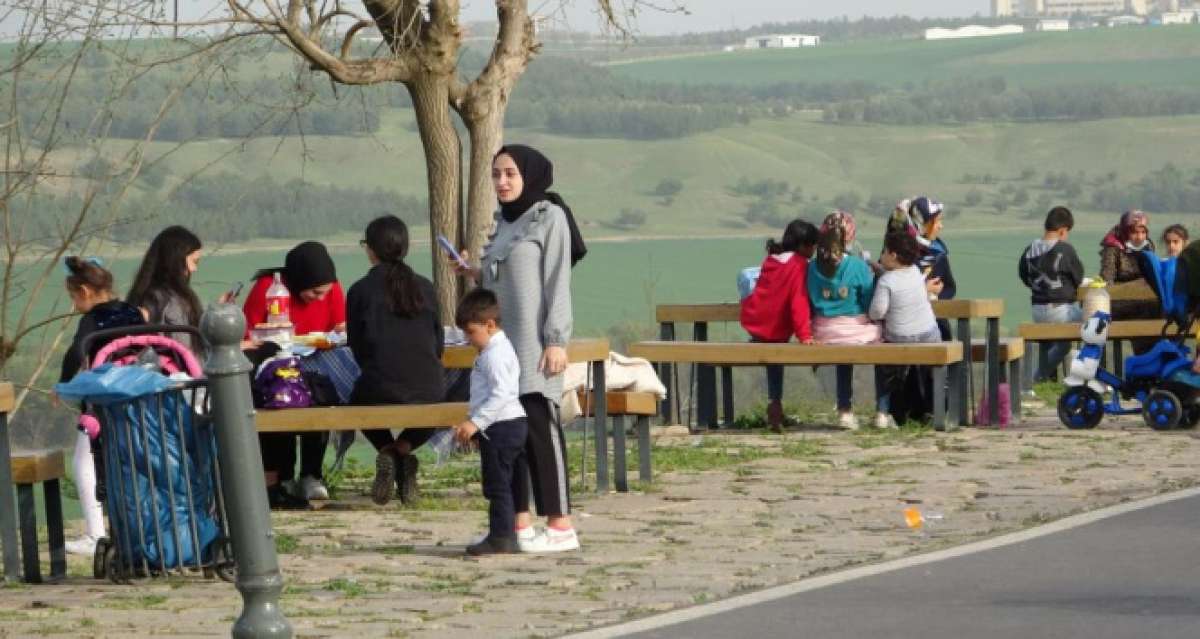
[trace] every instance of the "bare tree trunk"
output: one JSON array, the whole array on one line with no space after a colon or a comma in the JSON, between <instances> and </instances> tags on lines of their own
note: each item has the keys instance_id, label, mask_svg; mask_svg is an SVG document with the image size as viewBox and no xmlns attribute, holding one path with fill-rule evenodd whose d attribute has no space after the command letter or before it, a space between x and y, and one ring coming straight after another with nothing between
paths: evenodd
<instances>
[{"instance_id":1,"label":"bare tree trunk","mask_svg":"<svg viewBox=\"0 0 1200 639\"><path fill-rule=\"evenodd\" d=\"M460 236L461 202L461 144L450 114L448 77L423 72L406 85L411 96L426 159L432 248L433 281L437 291L439 313L444 324L452 324L458 298L457 279L448 261L437 246L436 237L440 234L455 242Z\"/></svg>"},{"instance_id":2,"label":"bare tree trunk","mask_svg":"<svg viewBox=\"0 0 1200 639\"><path fill-rule=\"evenodd\" d=\"M503 142L503 109L491 111L484 117L469 120L467 124L470 138L470 154L466 226L464 234L465 245L473 255L481 255L482 248L492 228L494 214L497 204L491 177L492 158Z\"/></svg>"}]
</instances>

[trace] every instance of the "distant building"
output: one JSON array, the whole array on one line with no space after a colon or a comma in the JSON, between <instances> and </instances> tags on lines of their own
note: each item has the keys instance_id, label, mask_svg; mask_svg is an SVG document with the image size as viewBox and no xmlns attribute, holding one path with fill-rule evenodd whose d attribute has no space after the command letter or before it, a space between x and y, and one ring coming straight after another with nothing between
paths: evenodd
<instances>
[{"instance_id":1,"label":"distant building","mask_svg":"<svg viewBox=\"0 0 1200 639\"><path fill-rule=\"evenodd\" d=\"M1043 19L1038 21L1036 28L1037 31L1052 32L1064 32L1070 30L1070 21L1066 19Z\"/></svg>"},{"instance_id":2,"label":"distant building","mask_svg":"<svg viewBox=\"0 0 1200 639\"><path fill-rule=\"evenodd\" d=\"M797 48L806 47L815 47L820 45L821 39L819 35L789 34L772 34L746 38L745 49Z\"/></svg>"},{"instance_id":3,"label":"distant building","mask_svg":"<svg viewBox=\"0 0 1200 639\"><path fill-rule=\"evenodd\" d=\"M978 25L968 25L957 29L933 28L925 30L925 40L939 40L984 37L1021 34L1025 32L1024 27L1019 25L1002 25L994 27L989 27Z\"/></svg>"},{"instance_id":4,"label":"distant building","mask_svg":"<svg viewBox=\"0 0 1200 639\"><path fill-rule=\"evenodd\" d=\"M992 0L991 7L993 17L1021 16L1028 17L1053 16L1071 16L1079 14L1094 16L1105 16L1127 14L1142 16L1148 15L1150 2L1157 3L1159 12L1178 11L1178 0Z\"/></svg>"},{"instance_id":5,"label":"distant building","mask_svg":"<svg viewBox=\"0 0 1200 639\"><path fill-rule=\"evenodd\" d=\"M1129 15L1121 15L1108 18L1107 25L1111 27L1136 26L1145 24L1145 19L1139 16Z\"/></svg>"}]
</instances>

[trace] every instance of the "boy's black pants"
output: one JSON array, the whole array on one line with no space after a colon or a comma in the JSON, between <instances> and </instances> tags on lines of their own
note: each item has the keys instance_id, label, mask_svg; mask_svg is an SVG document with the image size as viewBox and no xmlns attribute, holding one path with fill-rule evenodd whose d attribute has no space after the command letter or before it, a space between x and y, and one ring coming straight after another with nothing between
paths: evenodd
<instances>
[{"instance_id":1,"label":"boy's black pants","mask_svg":"<svg viewBox=\"0 0 1200 639\"><path fill-rule=\"evenodd\" d=\"M496 539L514 537L516 500L520 494L527 494L528 470L525 453L528 425L525 417L495 423L476 436L479 445L482 470L482 487L484 496L489 500L489 537Z\"/></svg>"}]
</instances>

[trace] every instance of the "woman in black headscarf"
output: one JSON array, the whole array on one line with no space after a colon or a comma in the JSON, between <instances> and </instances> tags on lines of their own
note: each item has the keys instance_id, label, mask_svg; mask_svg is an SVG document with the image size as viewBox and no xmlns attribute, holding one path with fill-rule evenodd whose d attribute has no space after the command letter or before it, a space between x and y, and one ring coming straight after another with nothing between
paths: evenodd
<instances>
[{"instance_id":1,"label":"woman in black headscarf","mask_svg":"<svg viewBox=\"0 0 1200 639\"><path fill-rule=\"evenodd\" d=\"M500 304L503 327L517 354L520 365L520 399L528 417L529 431L526 450L537 512L547 517L546 531L534 535L528 494L515 494L519 543L524 552L553 552L577 549L580 545L571 522L564 439L558 413L573 321L570 284L572 266L587 253L570 209L559 195L549 191L553 183L553 166L543 154L527 146L507 145L494 156L492 177L499 203L495 232L485 249L478 268L463 269L484 287L495 291Z\"/></svg>"},{"instance_id":2,"label":"woman in black headscarf","mask_svg":"<svg viewBox=\"0 0 1200 639\"><path fill-rule=\"evenodd\" d=\"M346 331L346 304L333 261L324 245L313 240L298 245L286 254L283 268L262 269L254 275L255 283L244 305L248 333L257 324L267 321L267 292L277 274L290 293L289 318L297 335ZM291 500L328 499L328 492L323 483L322 467L328 440L328 432L264 434L260 436L270 496L276 506L302 505ZM281 489L285 482L291 482L295 476L297 436L300 440L301 475L290 496Z\"/></svg>"}]
</instances>

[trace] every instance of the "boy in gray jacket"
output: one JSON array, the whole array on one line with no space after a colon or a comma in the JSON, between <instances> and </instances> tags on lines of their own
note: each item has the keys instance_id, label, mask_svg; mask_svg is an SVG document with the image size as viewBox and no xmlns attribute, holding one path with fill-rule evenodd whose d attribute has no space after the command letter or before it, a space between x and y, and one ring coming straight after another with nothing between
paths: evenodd
<instances>
[{"instance_id":1,"label":"boy in gray jacket","mask_svg":"<svg viewBox=\"0 0 1200 639\"><path fill-rule=\"evenodd\" d=\"M1023 283L1030 289L1033 320L1038 323L1055 323L1078 322L1082 320L1082 312L1076 300L1078 288L1083 280L1084 268L1076 252L1068 241L1074 222L1072 212L1064 207L1056 207L1047 214L1044 226L1045 232L1042 238L1033 242L1022 254L1018 267L1018 274ZM1039 349L1038 367L1031 382L1053 379L1056 370L1069 351L1070 342L1054 342Z\"/></svg>"},{"instance_id":2,"label":"boy in gray jacket","mask_svg":"<svg viewBox=\"0 0 1200 639\"><path fill-rule=\"evenodd\" d=\"M464 297L456 312L456 325L465 332L468 342L479 351L470 378L469 419L455 426L455 439L464 444L474 438L478 440L481 461L483 494L489 501L489 532L482 540L467 547L467 553L475 556L521 552L515 525L515 497L527 489L528 471L525 450L528 426L525 412L519 400L520 365L512 345L500 327L500 308L495 293L485 289L476 289Z\"/></svg>"}]
</instances>

